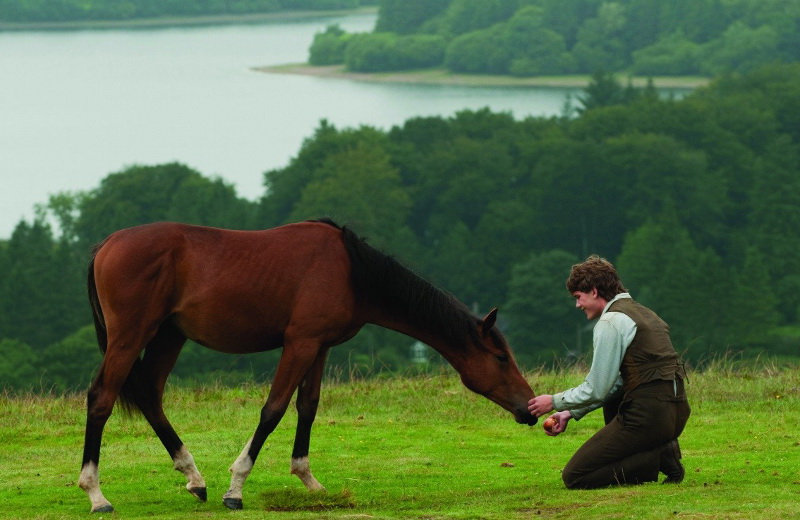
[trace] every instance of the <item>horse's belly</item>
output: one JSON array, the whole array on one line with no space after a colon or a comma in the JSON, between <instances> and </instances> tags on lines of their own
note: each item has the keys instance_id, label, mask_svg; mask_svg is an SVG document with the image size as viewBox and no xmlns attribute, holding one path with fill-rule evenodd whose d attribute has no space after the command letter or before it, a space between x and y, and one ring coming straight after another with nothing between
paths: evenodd
<instances>
[{"instance_id":1,"label":"horse's belly","mask_svg":"<svg viewBox=\"0 0 800 520\"><path fill-rule=\"evenodd\" d=\"M219 352L235 354L244 354L260 352L277 349L283 346L283 337L274 336L276 337L265 337L258 341L233 341L229 338L216 341L210 341L200 338L196 339L190 338L194 341L208 348Z\"/></svg>"},{"instance_id":2,"label":"horse's belly","mask_svg":"<svg viewBox=\"0 0 800 520\"><path fill-rule=\"evenodd\" d=\"M192 319L176 315L174 321L177 326L188 338L197 343L217 351L228 353L249 353L266 351L282 347L284 338L283 331L265 324L243 323L236 319Z\"/></svg>"}]
</instances>

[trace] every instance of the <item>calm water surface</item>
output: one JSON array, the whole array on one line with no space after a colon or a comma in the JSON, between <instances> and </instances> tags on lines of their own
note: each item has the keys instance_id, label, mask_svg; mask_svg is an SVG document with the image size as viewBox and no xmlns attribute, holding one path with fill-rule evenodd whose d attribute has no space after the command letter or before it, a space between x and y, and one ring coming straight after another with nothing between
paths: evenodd
<instances>
[{"instance_id":1,"label":"calm water surface","mask_svg":"<svg viewBox=\"0 0 800 520\"><path fill-rule=\"evenodd\" d=\"M21 218L31 219L35 204L46 203L50 194L94 189L105 176L133 164L155 164L179 160L207 176L218 176L235 185L239 195L253 200L263 195L262 172L285 166L324 117L339 128L365 124L387 129L417 115L451 115L460 110L488 107L496 111L509 111L519 118L530 115L554 115L561 112L569 89L484 88L374 83L336 79L259 73L250 69L255 66L304 62L314 34L333 22L350 32L371 31L376 17L372 13L331 18L308 18L251 25L151 29L0 33L0 238L7 238Z\"/></svg>"}]
</instances>

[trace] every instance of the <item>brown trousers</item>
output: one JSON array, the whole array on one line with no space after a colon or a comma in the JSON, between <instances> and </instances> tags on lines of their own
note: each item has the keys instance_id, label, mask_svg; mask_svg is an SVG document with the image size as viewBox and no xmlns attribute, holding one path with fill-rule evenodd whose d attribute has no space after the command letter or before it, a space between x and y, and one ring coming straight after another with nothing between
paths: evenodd
<instances>
[{"instance_id":1,"label":"brown trousers","mask_svg":"<svg viewBox=\"0 0 800 520\"><path fill-rule=\"evenodd\" d=\"M592 436L573 456L561 474L566 486L571 489L589 489L624 484L638 484L658 480L661 453L666 443L677 438L682 432L690 414L690 408L685 393L683 380L677 379L677 394L673 381L658 380L641 385L625 394L619 401L607 403L603 408L606 425Z\"/></svg>"}]
</instances>

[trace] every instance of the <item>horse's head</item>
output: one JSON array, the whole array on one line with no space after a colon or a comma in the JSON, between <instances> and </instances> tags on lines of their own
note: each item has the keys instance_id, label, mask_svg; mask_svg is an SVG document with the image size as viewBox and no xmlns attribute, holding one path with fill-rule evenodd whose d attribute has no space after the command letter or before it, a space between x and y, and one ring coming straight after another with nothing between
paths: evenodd
<instances>
[{"instance_id":1,"label":"horse's head","mask_svg":"<svg viewBox=\"0 0 800 520\"><path fill-rule=\"evenodd\" d=\"M459 371L463 383L466 387L496 403L513 414L517 422L532 425L538 421L528 410L528 402L535 394L517 366L512 353L504 337L495 326L497 311L496 307L477 323L477 340L467 347L467 354L460 359L458 365L453 366Z\"/></svg>"}]
</instances>

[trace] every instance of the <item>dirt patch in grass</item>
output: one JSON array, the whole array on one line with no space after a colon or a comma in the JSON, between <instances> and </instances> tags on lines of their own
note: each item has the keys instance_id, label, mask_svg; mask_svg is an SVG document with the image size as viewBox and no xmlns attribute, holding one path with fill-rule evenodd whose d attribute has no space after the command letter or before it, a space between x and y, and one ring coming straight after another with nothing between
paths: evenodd
<instances>
[{"instance_id":1,"label":"dirt patch in grass","mask_svg":"<svg viewBox=\"0 0 800 520\"><path fill-rule=\"evenodd\" d=\"M356 505L351 492L345 489L338 493L322 492L313 492L289 490L267 492L261 493L261 498L264 502L264 510L280 512L299 511L326 511L340 509L354 509Z\"/></svg>"}]
</instances>

